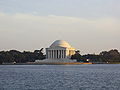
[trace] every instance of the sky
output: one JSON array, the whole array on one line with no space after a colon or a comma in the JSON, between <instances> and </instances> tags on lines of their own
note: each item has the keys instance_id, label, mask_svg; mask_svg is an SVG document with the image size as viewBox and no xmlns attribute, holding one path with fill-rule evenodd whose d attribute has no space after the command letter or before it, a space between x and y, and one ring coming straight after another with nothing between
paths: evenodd
<instances>
[{"instance_id":1,"label":"sky","mask_svg":"<svg viewBox=\"0 0 120 90\"><path fill-rule=\"evenodd\" d=\"M118 49L120 52L120 0L0 0L0 51L4 50L8 50L15 49L21 51L32 51L38 49L49 47L55 40L64 40L66 41L77 50L81 50L81 54L86 54L91 53L89 54L97 53L97 54L101 52L102 51L107 51L113 49Z\"/></svg>"}]
</instances>

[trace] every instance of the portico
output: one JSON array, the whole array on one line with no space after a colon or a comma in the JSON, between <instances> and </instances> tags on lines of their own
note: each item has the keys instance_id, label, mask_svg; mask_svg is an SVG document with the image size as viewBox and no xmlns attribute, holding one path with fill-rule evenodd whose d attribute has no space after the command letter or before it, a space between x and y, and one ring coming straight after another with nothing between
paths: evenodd
<instances>
[{"instance_id":1,"label":"portico","mask_svg":"<svg viewBox=\"0 0 120 90\"><path fill-rule=\"evenodd\" d=\"M64 50L47 50L46 57L49 58L53 59L56 58L65 58L66 57L65 53L66 55L66 51Z\"/></svg>"}]
</instances>

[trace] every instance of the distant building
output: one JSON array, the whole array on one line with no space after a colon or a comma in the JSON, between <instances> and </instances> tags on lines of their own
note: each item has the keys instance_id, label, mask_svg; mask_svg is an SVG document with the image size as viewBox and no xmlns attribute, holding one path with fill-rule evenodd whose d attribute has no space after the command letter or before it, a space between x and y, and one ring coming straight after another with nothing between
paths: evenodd
<instances>
[{"instance_id":1,"label":"distant building","mask_svg":"<svg viewBox=\"0 0 120 90\"><path fill-rule=\"evenodd\" d=\"M54 59L52 60L57 59L70 59L72 54L73 56L75 53L75 49L69 45L66 41L62 40L57 40L51 44L49 48L46 48L46 59Z\"/></svg>"},{"instance_id":2,"label":"distant building","mask_svg":"<svg viewBox=\"0 0 120 90\"><path fill-rule=\"evenodd\" d=\"M72 55L76 54L75 53L75 49L69 45L66 41L62 40L57 40L51 44L50 47L46 48L46 59L44 60L36 60L36 62L41 63L47 64L50 63L69 63L74 62L72 63L76 62L76 60L72 60L70 59Z\"/></svg>"}]
</instances>

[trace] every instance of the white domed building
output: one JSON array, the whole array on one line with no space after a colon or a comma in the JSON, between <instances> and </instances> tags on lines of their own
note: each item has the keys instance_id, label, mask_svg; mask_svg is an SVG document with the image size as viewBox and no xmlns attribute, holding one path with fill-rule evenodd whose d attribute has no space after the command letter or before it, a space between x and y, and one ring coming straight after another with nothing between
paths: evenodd
<instances>
[{"instance_id":1,"label":"white domed building","mask_svg":"<svg viewBox=\"0 0 120 90\"><path fill-rule=\"evenodd\" d=\"M71 54L72 55L75 53L75 49L69 45L66 41L62 40L55 40L57 41L53 42L49 48L46 48L46 59L70 59L71 58Z\"/></svg>"},{"instance_id":2,"label":"white domed building","mask_svg":"<svg viewBox=\"0 0 120 90\"><path fill-rule=\"evenodd\" d=\"M36 60L36 62L43 63L43 64L52 63L50 64L55 63L63 63L76 62L76 60L72 60L70 59L72 55L76 54L75 53L75 49L65 41L63 40L57 40L51 44L50 47L46 48L46 59L44 60Z\"/></svg>"}]
</instances>

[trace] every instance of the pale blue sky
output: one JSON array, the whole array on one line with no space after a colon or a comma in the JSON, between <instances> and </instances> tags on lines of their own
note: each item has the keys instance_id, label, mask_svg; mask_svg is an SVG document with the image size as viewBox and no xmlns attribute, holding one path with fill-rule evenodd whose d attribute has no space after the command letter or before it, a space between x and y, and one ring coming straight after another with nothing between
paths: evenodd
<instances>
[{"instance_id":1,"label":"pale blue sky","mask_svg":"<svg viewBox=\"0 0 120 90\"><path fill-rule=\"evenodd\" d=\"M98 53L103 50L117 49L120 50L120 0L0 0L0 41L1 45L0 46L0 50L8 50L12 49L23 50L31 50L38 49L42 47L46 48L47 47L55 40L60 39L68 41L75 48L80 50L82 54L89 53Z\"/></svg>"},{"instance_id":2,"label":"pale blue sky","mask_svg":"<svg viewBox=\"0 0 120 90\"><path fill-rule=\"evenodd\" d=\"M0 7L2 12L9 13L30 13L32 14L37 13L39 15L48 15L52 14L60 16L67 16L84 17L120 17L120 0L0 0Z\"/></svg>"}]
</instances>

